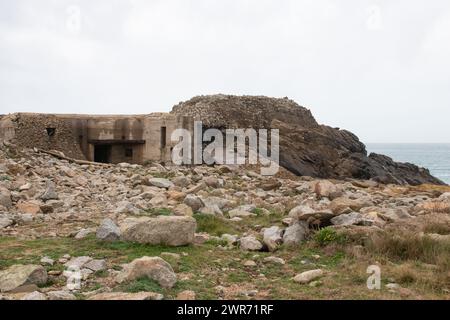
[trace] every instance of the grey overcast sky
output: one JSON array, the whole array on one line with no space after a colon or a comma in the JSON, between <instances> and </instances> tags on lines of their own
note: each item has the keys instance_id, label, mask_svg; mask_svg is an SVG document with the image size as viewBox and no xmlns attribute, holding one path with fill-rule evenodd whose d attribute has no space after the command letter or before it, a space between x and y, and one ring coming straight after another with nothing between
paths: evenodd
<instances>
[{"instance_id":1,"label":"grey overcast sky","mask_svg":"<svg viewBox=\"0 0 450 320\"><path fill-rule=\"evenodd\" d=\"M445 0L146 0L0 0L0 114L20 111L58 113L146 113L170 110L174 104L196 95L221 93L288 97L311 109L318 122L353 131L363 142L450 142L450 1Z\"/></svg>"}]
</instances>

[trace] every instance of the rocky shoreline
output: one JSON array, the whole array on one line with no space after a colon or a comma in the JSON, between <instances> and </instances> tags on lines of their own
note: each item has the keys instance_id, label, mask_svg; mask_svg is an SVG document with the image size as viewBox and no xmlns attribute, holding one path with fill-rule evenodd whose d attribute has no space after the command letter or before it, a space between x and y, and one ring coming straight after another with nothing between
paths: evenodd
<instances>
[{"instance_id":1,"label":"rocky shoreline","mask_svg":"<svg viewBox=\"0 0 450 320\"><path fill-rule=\"evenodd\" d=\"M388 250L378 248L381 239L396 235L403 239L409 239L403 232L411 232L415 247L427 243L435 253L449 249L450 219L450 189L445 186L405 186L355 179L340 180L299 177L283 172L274 177L264 177L249 168L233 166L164 167L158 164L141 166L124 163L116 165L78 164L31 149L21 150L12 145L3 145L0 150L0 299L163 299L280 298L305 298L306 290L313 290L318 296L336 284L334 274L343 272L352 265L361 267L355 273L365 273L365 268L376 259L389 271L392 267ZM401 280L393 270L390 286L380 293L370 292L359 284L347 293L336 288L336 297L351 297L352 290L364 290L362 294L373 298L402 296L441 297L448 294L448 282L442 282L433 292L417 287L399 289ZM429 253L416 259L443 276L435 281L448 279L448 256L430 257ZM79 272L80 286L71 289L69 285L74 270ZM382 256L367 256L367 265L359 266L363 253L376 252ZM343 261L343 257L360 260Z\"/></svg>"}]
</instances>

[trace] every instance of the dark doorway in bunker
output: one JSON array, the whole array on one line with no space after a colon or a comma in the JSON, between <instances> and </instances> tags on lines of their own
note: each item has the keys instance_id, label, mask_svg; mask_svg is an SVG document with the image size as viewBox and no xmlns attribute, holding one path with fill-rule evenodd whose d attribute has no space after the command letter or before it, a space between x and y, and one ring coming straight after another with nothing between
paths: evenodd
<instances>
[{"instance_id":1,"label":"dark doorway in bunker","mask_svg":"<svg viewBox=\"0 0 450 320\"><path fill-rule=\"evenodd\" d=\"M111 163L111 145L95 145L94 154L94 160L95 162L106 163Z\"/></svg>"}]
</instances>

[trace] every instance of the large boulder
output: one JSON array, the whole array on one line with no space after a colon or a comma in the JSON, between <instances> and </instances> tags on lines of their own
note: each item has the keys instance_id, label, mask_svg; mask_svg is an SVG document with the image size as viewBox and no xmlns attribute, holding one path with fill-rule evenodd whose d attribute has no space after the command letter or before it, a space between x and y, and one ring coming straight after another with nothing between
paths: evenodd
<instances>
[{"instance_id":1,"label":"large boulder","mask_svg":"<svg viewBox=\"0 0 450 320\"><path fill-rule=\"evenodd\" d=\"M335 216L333 212L329 209L315 210L308 206L304 205L299 206L295 207L289 212L289 217L299 221L306 221L311 224L320 225L329 224L331 218Z\"/></svg>"},{"instance_id":2,"label":"large boulder","mask_svg":"<svg viewBox=\"0 0 450 320\"><path fill-rule=\"evenodd\" d=\"M340 214L347 213L353 211L359 211L361 208L366 207L373 205L373 203L366 199L350 199L346 197L341 197L334 199L330 204L330 208L334 214Z\"/></svg>"},{"instance_id":3,"label":"large boulder","mask_svg":"<svg viewBox=\"0 0 450 320\"><path fill-rule=\"evenodd\" d=\"M299 245L302 241L304 241L307 235L309 230L308 228L308 224L303 221L300 221L286 228L283 237L283 244L286 246L295 246Z\"/></svg>"},{"instance_id":4,"label":"large boulder","mask_svg":"<svg viewBox=\"0 0 450 320\"><path fill-rule=\"evenodd\" d=\"M191 244L194 240L194 236L197 225L196 221L194 218L186 216L159 216L155 218L144 217L140 218L127 218L120 227L121 229L121 240L156 245L181 246Z\"/></svg>"},{"instance_id":5,"label":"large boulder","mask_svg":"<svg viewBox=\"0 0 450 320\"><path fill-rule=\"evenodd\" d=\"M120 235L121 235L119 227L112 220L108 218L105 218L101 223L101 224L97 230L96 235L97 238L101 240L108 241L115 241L120 239Z\"/></svg>"},{"instance_id":6,"label":"large boulder","mask_svg":"<svg viewBox=\"0 0 450 320\"><path fill-rule=\"evenodd\" d=\"M116 280L119 283L127 282L135 280L143 277L147 277L152 280L156 281L161 287L166 288L171 288L176 284L177 278L170 264L161 258L159 257L142 257L134 260L130 263L124 266L123 270L117 275Z\"/></svg>"},{"instance_id":7,"label":"large boulder","mask_svg":"<svg viewBox=\"0 0 450 320\"><path fill-rule=\"evenodd\" d=\"M343 194L343 190L342 186L334 184L331 182L327 180L322 180L313 184L312 187L315 194L320 198L324 197L328 198L332 200L336 198L341 196Z\"/></svg>"},{"instance_id":8,"label":"large boulder","mask_svg":"<svg viewBox=\"0 0 450 320\"><path fill-rule=\"evenodd\" d=\"M264 229L263 236L263 241L266 246L270 252L277 250L280 245L282 244L283 238L283 231L280 227L276 226L275 226L268 228Z\"/></svg>"},{"instance_id":9,"label":"large boulder","mask_svg":"<svg viewBox=\"0 0 450 320\"><path fill-rule=\"evenodd\" d=\"M339 215L331 219L331 223L334 225L345 226L352 225L356 225L362 222L363 218L361 214L356 212L351 212L351 213Z\"/></svg>"},{"instance_id":10,"label":"large boulder","mask_svg":"<svg viewBox=\"0 0 450 320\"><path fill-rule=\"evenodd\" d=\"M263 248L263 244L253 236L247 236L240 239L240 247L242 250L249 251L259 251Z\"/></svg>"},{"instance_id":11,"label":"large boulder","mask_svg":"<svg viewBox=\"0 0 450 320\"><path fill-rule=\"evenodd\" d=\"M307 205L299 205L290 210L289 214L289 218L290 217L294 219L298 219L301 217L313 214L317 211Z\"/></svg>"},{"instance_id":12,"label":"large boulder","mask_svg":"<svg viewBox=\"0 0 450 320\"><path fill-rule=\"evenodd\" d=\"M7 269L0 272L0 292L9 292L13 291L18 292L25 290L26 291L30 290L30 288L35 289L39 285L44 285L47 281L47 272L44 267L37 265L13 265Z\"/></svg>"},{"instance_id":13,"label":"large boulder","mask_svg":"<svg viewBox=\"0 0 450 320\"><path fill-rule=\"evenodd\" d=\"M369 179L385 183L420 184L426 183L443 184L440 180L432 176L429 171L411 164L398 163L385 156L374 154L368 156L364 144L360 142L357 136L348 131L319 124L314 118L311 111L286 98L272 98L261 96L236 96L218 94L220 95L198 96L174 106L172 113L176 115L187 116L202 121L203 129L216 128L221 130L242 128L269 129L278 129L280 134L280 165L297 175L329 179L355 178L364 180ZM267 189L274 188L277 184L270 184Z\"/></svg>"}]
</instances>

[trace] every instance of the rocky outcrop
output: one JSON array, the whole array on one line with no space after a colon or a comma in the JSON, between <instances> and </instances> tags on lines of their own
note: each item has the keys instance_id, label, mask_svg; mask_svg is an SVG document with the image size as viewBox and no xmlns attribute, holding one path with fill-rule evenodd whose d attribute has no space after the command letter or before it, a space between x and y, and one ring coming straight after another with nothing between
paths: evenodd
<instances>
[{"instance_id":1,"label":"rocky outcrop","mask_svg":"<svg viewBox=\"0 0 450 320\"><path fill-rule=\"evenodd\" d=\"M173 108L172 113L179 115L190 116L203 122L204 129L209 128L231 128L280 129L280 165L297 175L314 177L343 179L345 178L370 179L384 183L408 184L415 185L426 183L437 184L444 183L431 175L428 170L411 164L394 162L391 158L376 154L368 155L364 145L352 132L318 124L309 110L286 98L280 99L257 96L244 96L214 95L195 97L188 101L180 103Z\"/></svg>"}]
</instances>

